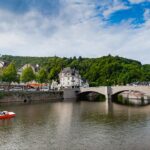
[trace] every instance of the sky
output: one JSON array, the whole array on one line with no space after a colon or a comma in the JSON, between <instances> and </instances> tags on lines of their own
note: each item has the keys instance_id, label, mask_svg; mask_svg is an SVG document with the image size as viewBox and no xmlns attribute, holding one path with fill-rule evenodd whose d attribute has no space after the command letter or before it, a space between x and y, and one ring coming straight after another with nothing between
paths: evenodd
<instances>
[{"instance_id":1,"label":"sky","mask_svg":"<svg viewBox=\"0 0 150 150\"><path fill-rule=\"evenodd\" d=\"M99 57L110 54L137 60L141 61L143 64L150 63L150 0L0 0L0 54L27 56L50 56L71 57L75 56L90 57Z\"/></svg>"}]
</instances>

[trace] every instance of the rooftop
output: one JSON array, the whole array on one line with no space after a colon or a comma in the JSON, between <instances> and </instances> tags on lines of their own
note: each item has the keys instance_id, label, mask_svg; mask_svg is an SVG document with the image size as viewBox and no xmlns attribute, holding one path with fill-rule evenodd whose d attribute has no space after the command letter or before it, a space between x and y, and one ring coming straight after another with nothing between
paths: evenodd
<instances>
[{"instance_id":1,"label":"rooftop","mask_svg":"<svg viewBox=\"0 0 150 150\"><path fill-rule=\"evenodd\" d=\"M74 69L69 68L71 67L67 67L65 68L60 72L63 73L68 74L66 73L73 74L78 73L78 71Z\"/></svg>"}]
</instances>

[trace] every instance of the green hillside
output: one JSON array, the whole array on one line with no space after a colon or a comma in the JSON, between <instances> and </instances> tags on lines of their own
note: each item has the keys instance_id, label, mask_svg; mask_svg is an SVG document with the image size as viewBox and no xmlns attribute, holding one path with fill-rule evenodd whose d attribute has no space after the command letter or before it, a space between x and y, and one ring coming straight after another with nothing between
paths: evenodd
<instances>
[{"instance_id":1,"label":"green hillside","mask_svg":"<svg viewBox=\"0 0 150 150\"><path fill-rule=\"evenodd\" d=\"M25 57L15 56L3 55L0 59L9 62L15 62L17 68L21 67L24 64L29 63L35 65L33 64L38 64L43 68L45 68L51 77L51 78L58 79L58 74L61 70L61 69L65 67L69 67L78 69L82 77L88 80L91 86L108 85L120 85L135 82L150 81L150 66L149 64L145 65L143 65L139 62L134 60L124 58L117 56L110 56L112 55L105 56L98 58L81 58L83 57L75 58L77 57L70 58L50 57Z\"/></svg>"}]
</instances>

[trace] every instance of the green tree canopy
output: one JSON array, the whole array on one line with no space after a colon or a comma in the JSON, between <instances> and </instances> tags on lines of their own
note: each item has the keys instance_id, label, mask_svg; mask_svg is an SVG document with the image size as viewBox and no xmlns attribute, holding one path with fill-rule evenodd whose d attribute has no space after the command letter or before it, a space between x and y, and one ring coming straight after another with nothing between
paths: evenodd
<instances>
[{"instance_id":1,"label":"green tree canopy","mask_svg":"<svg viewBox=\"0 0 150 150\"><path fill-rule=\"evenodd\" d=\"M46 83L47 81L47 73L45 69L41 68L38 73L36 78L39 83Z\"/></svg>"},{"instance_id":2,"label":"green tree canopy","mask_svg":"<svg viewBox=\"0 0 150 150\"><path fill-rule=\"evenodd\" d=\"M2 68L0 68L0 81L2 81L2 78L3 72Z\"/></svg>"},{"instance_id":3,"label":"green tree canopy","mask_svg":"<svg viewBox=\"0 0 150 150\"><path fill-rule=\"evenodd\" d=\"M49 74L48 75L48 80L50 81L54 79L54 80L58 80L58 75L62 68L69 67L79 70L81 77L88 80L90 85L93 86L114 85L121 85L130 83L135 82L150 81L150 66L149 64L143 65L138 61L125 58L117 56L110 56L112 55L105 56L98 58L81 58L83 57L75 58L77 57L69 58L65 58L67 57L61 58L56 56L54 57L27 57L11 56L5 55L0 58L0 59L7 62L11 62L14 61L18 69L23 65L27 63L29 63L33 65L39 64L41 66L39 67L44 67Z\"/></svg>"},{"instance_id":4,"label":"green tree canopy","mask_svg":"<svg viewBox=\"0 0 150 150\"><path fill-rule=\"evenodd\" d=\"M14 64L15 63L11 63L3 70L2 77L2 81L10 83L13 82L17 81L17 73L16 68Z\"/></svg>"},{"instance_id":5,"label":"green tree canopy","mask_svg":"<svg viewBox=\"0 0 150 150\"><path fill-rule=\"evenodd\" d=\"M57 78L58 73L56 68L52 68L50 71L50 73L48 75L48 79L50 82L54 79L58 79Z\"/></svg>"},{"instance_id":6,"label":"green tree canopy","mask_svg":"<svg viewBox=\"0 0 150 150\"><path fill-rule=\"evenodd\" d=\"M26 83L27 82L34 80L35 80L35 75L32 68L30 67L25 68L22 72L21 79L21 81Z\"/></svg>"}]
</instances>

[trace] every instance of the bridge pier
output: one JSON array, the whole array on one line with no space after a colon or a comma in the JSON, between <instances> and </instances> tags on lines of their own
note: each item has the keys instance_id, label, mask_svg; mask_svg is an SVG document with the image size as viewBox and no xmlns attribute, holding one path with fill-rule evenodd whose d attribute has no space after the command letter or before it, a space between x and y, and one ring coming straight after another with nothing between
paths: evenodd
<instances>
[{"instance_id":1,"label":"bridge pier","mask_svg":"<svg viewBox=\"0 0 150 150\"><path fill-rule=\"evenodd\" d=\"M105 106L105 110L107 115L110 114L114 113L113 112L113 105L112 101L106 101Z\"/></svg>"},{"instance_id":2,"label":"bridge pier","mask_svg":"<svg viewBox=\"0 0 150 150\"><path fill-rule=\"evenodd\" d=\"M111 98L112 94L112 90L110 86L106 86L105 93L106 102L109 103L107 102L111 101L112 97Z\"/></svg>"}]
</instances>

